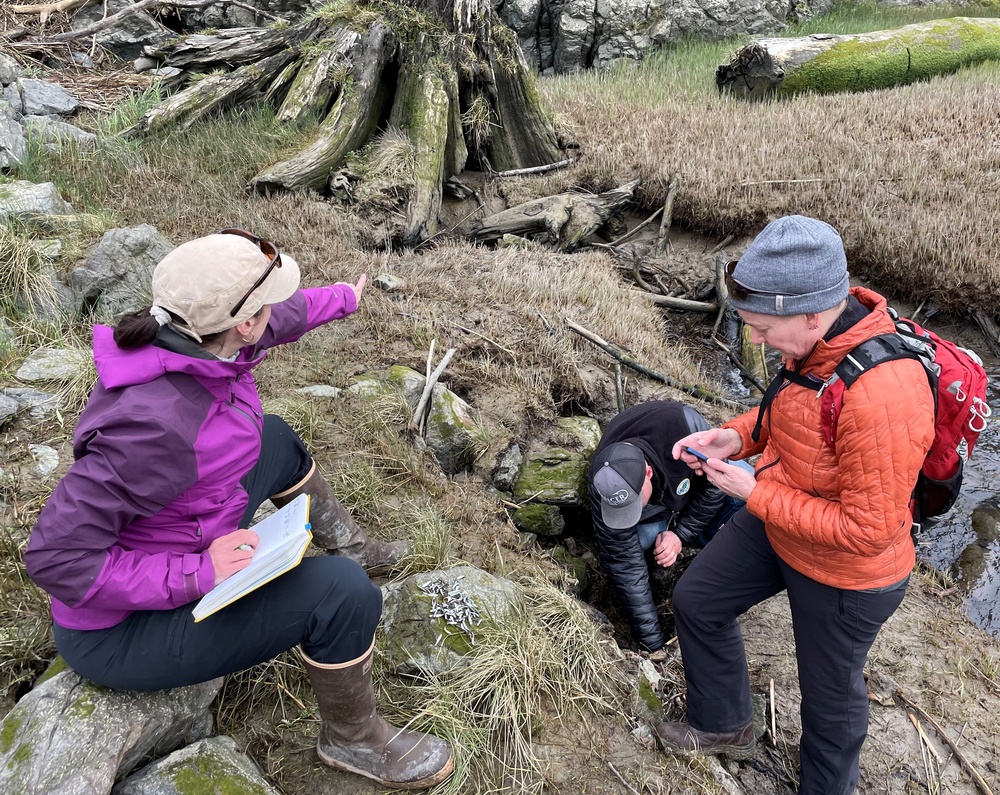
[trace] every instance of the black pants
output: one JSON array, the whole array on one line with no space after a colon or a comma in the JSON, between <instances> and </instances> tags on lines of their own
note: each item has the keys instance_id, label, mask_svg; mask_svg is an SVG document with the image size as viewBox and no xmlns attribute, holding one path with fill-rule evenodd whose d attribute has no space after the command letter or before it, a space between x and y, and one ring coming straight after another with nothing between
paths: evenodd
<instances>
[{"instance_id":1,"label":"black pants","mask_svg":"<svg viewBox=\"0 0 1000 795\"><path fill-rule=\"evenodd\" d=\"M72 630L54 626L55 645L71 667L87 679L112 688L127 690L155 690L193 684L240 670L270 659L300 643L308 656L321 663L342 663L358 658L370 647L382 609L381 593L357 563L341 556L306 557L297 567L196 624L191 616L195 602L173 610L137 611L116 626L100 630ZM298 436L278 416L266 415L261 458L243 480L250 501L240 526L247 527L258 506L271 496L295 486L307 476L313 463Z\"/></svg>"},{"instance_id":2,"label":"black pants","mask_svg":"<svg viewBox=\"0 0 1000 795\"><path fill-rule=\"evenodd\" d=\"M852 591L826 586L796 571L777 557L765 534L763 523L743 508L695 558L674 589L673 604L677 631L686 675L688 720L695 729L714 732L734 731L748 724L753 716L746 656L737 618L750 607L786 589L791 609L802 704L801 773L800 795L850 795L859 781L859 754L868 729L868 702L863 670L869 650L883 624L902 602L906 583L878 591Z\"/></svg>"}]
</instances>

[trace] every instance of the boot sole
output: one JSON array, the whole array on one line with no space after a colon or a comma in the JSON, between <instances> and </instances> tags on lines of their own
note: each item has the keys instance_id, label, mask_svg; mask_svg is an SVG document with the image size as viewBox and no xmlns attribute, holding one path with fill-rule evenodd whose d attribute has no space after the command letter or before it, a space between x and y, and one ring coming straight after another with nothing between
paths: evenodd
<instances>
[{"instance_id":1,"label":"boot sole","mask_svg":"<svg viewBox=\"0 0 1000 795\"><path fill-rule=\"evenodd\" d=\"M721 745L708 748L694 749L684 748L665 742L657 736L660 746L664 752L689 758L697 755L704 756L717 756L721 755L736 759L746 759L753 755L756 745L756 741L746 746Z\"/></svg>"},{"instance_id":2,"label":"boot sole","mask_svg":"<svg viewBox=\"0 0 1000 795\"><path fill-rule=\"evenodd\" d=\"M356 774L377 782L387 788L405 790L419 790L428 788L442 782L450 776L454 769L454 757L450 755L444 767L433 775L416 781L400 782L383 779L370 772L355 767L335 759L327 755L317 746L317 752L320 759L323 763L332 768Z\"/></svg>"}]
</instances>

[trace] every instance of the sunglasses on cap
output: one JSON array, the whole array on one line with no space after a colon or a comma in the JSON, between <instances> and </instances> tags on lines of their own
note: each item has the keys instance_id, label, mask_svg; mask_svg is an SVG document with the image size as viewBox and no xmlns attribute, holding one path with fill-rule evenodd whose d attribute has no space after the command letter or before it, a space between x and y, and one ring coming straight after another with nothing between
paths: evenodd
<instances>
[{"instance_id":1,"label":"sunglasses on cap","mask_svg":"<svg viewBox=\"0 0 1000 795\"><path fill-rule=\"evenodd\" d=\"M786 295L786 293L781 293L758 290L750 288L737 281L733 276L734 271L738 263L738 260L731 260L726 265L724 278L726 287L730 295L738 301L742 301L747 300L750 295L755 295L775 297Z\"/></svg>"},{"instance_id":2,"label":"sunglasses on cap","mask_svg":"<svg viewBox=\"0 0 1000 795\"><path fill-rule=\"evenodd\" d=\"M270 263L261 275L244 295L233 307L229 312L230 317L235 317L255 290L259 288L267 278L273 269L282 267L280 252L277 245L246 230L238 228L227 228L222 230L217 234L230 234L245 238L255 244L265 256L270 257Z\"/></svg>"}]
</instances>

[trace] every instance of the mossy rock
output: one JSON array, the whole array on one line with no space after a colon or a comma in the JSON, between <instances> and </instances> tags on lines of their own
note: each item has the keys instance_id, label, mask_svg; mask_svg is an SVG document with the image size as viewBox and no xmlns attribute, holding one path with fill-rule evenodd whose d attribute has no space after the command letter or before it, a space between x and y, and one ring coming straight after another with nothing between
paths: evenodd
<instances>
[{"instance_id":1,"label":"mossy rock","mask_svg":"<svg viewBox=\"0 0 1000 795\"><path fill-rule=\"evenodd\" d=\"M586 475L590 460L590 456L580 452L561 448L551 448L543 451L529 452L525 457L514 487L514 497L520 502L534 501L558 505L583 507L588 504Z\"/></svg>"},{"instance_id":2,"label":"mossy rock","mask_svg":"<svg viewBox=\"0 0 1000 795\"><path fill-rule=\"evenodd\" d=\"M558 506L536 503L523 506L515 510L511 517L514 524L520 531L534 534L539 536L554 537L561 536L565 529L565 522Z\"/></svg>"},{"instance_id":3,"label":"mossy rock","mask_svg":"<svg viewBox=\"0 0 1000 795\"><path fill-rule=\"evenodd\" d=\"M113 795L279 795L278 791L269 784L255 764L239 750L237 743L229 737L217 736L196 742L150 765L123 781L114 788Z\"/></svg>"},{"instance_id":4,"label":"mossy rock","mask_svg":"<svg viewBox=\"0 0 1000 795\"><path fill-rule=\"evenodd\" d=\"M443 608L454 614L469 616L474 614L465 608L466 600L474 606L474 611L483 620L502 623L520 600L520 591L514 583L470 566L462 566L449 569L416 574L400 582L391 583L383 587L383 613L381 629L384 639L383 650L385 663L389 670L402 675L444 675L468 664L467 656L475 650L477 622L473 620L464 628L433 614ZM435 594L436 589L446 595Z\"/></svg>"}]
</instances>

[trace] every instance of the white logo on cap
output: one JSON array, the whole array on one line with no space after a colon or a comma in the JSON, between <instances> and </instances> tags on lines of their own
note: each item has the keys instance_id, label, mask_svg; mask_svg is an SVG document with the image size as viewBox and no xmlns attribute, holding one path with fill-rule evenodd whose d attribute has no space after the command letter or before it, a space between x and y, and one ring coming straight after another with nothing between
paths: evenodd
<instances>
[{"instance_id":1,"label":"white logo on cap","mask_svg":"<svg viewBox=\"0 0 1000 795\"><path fill-rule=\"evenodd\" d=\"M684 478L678 485L676 489L676 493L681 496L686 494L690 489L691 484L689 478Z\"/></svg>"},{"instance_id":2,"label":"white logo on cap","mask_svg":"<svg viewBox=\"0 0 1000 795\"><path fill-rule=\"evenodd\" d=\"M627 489L623 489L614 493L614 494L607 498L607 502L611 505L617 505L624 502L630 498L630 493Z\"/></svg>"}]
</instances>

